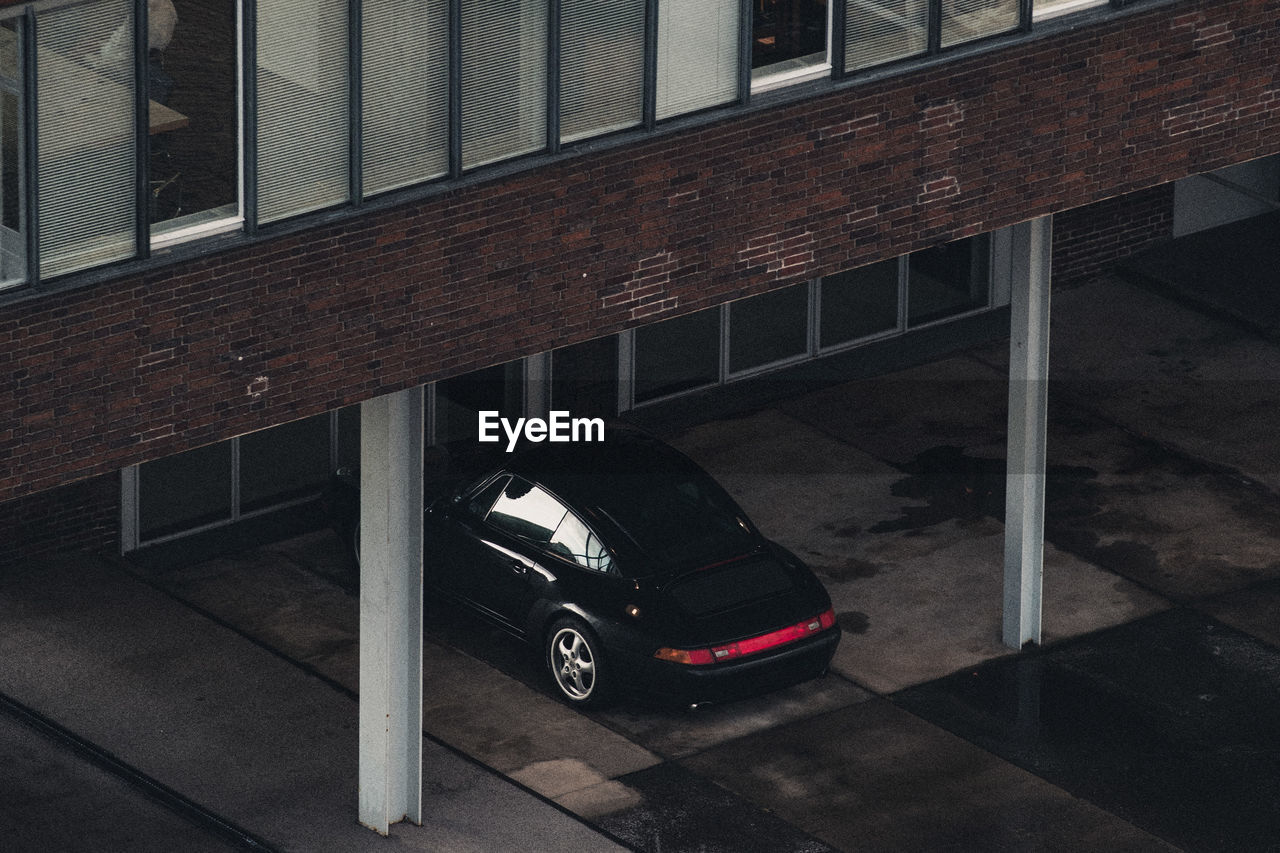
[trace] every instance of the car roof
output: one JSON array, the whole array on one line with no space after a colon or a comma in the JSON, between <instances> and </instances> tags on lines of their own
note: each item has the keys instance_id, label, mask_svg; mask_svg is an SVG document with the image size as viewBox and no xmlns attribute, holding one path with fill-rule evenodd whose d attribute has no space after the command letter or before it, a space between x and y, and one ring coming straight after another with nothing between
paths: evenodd
<instances>
[{"instance_id":1,"label":"car roof","mask_svg":"<svg viewBox=\"0 0 1280 853\"><path fill-rule=\"evenodd\" d=\"M637 429L623 426L611 426L604 431L603 441L528 444L504 465L507 470L537 482L570 503L583 508L626 504L626 494L620 490L629 478L676 474L708 476L683 454L660 440Z\"/></svg>"},{"instance_id":2,"label":"car roof","mask_svg":"<svg viewBox=\"0 0 1280 853\"><path fill-rule=\"evenodd\" d=\"M661 566L670 571L691 562L705 561L708 536L714 528L701 524L688 549L676 544L684 539L666 537L655 527L671 521L662 511L655 513L654 500L665 502L666 488L676 489L685 483L699 484L697 492L719 495L714 501L734 520L733 528L754 541L761 538L734 501L712 477L678 450L641 431L627 427L606 429L603 442L529 444L508 459L501 469L541 485L578 512L622 559L628 576L641 576ZM721 536L712 536L732 551L743 548L742 538L734 544Z\"/></svg>"}]
</instances>

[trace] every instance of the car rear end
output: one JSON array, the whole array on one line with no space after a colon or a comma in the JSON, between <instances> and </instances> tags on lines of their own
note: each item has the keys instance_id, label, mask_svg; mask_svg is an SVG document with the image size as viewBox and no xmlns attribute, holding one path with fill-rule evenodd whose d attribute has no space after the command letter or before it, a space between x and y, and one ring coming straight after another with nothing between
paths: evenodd
<instances>
[{"instance_id":1,"label":"car rear end","mask_svg":"<svg viewBox=\"0 0 1280 853\"><path fill-rule=\"evenodd\" d=\"M813 573L777 546L680 575L664 584L659 595L668 618L654 633L654 644L629 654L623 663L635 688L655 697L686 704L721 702L776 690L821 676L827 669L841 637L829 596Z\"/></svg>"}]
</instances>

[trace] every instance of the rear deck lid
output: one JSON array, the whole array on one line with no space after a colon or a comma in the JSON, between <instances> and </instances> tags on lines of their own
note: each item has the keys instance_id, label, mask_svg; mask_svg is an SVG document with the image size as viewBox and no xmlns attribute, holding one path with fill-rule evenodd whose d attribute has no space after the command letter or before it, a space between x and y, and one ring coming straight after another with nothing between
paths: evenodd
<instances>
[{"instance_id":1,"label":"rear deck lid","mask_svg":"<svg viewBox=\"0 0 1280 853\"><path fill-rule=\"evenodd\" d=\"M678 577L668 586L667 591L673 601L688 615L696 619L736 610L754 602L777 598L793 591L797 580L789 569L766 553L757 553L704 568Z\"/></svg>"}]
</instances>

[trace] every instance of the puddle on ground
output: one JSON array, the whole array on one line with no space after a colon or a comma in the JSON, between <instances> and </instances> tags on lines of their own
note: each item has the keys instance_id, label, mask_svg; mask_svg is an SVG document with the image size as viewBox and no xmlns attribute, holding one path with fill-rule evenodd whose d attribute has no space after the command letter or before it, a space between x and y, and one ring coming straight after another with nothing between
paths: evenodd
<instances>
[{"instance_id":1,"label":"puddle on ground","mask_svg":"<svg viewBox=\"0 0 1280 853\"><path fill-rule=\"evenodd\" d=\"M855 557L847 557L841 565L833 566L817 564L812 565L813 570L826 578L835 582L845 582L863 578L875 577L879 570L879 566L872 562Z\"/></svg>"},{"instance_id":2,"label":"puddle on ground","mask_svg":"<svg viewBox=\"0 0 1280 853\"><path fill-rule=\"evenodd\" d=\"M1165 448L1142 436L1126 435L1113 477L1124 478L1115 484L1099 482L1099 471L1086 466L1048 465L1046 471L1045 539L1059 550L1134 580L1151 584L1173 595L1166 582L1175 573L1160 560L1183 559L1188 555L1157 550L1173 531L1162 519L1133 511L1131 499L1112 500L1110 496L1139 494L1148 475L1157 490L1170 480L1189 480L1189 488L1204 488L1229 500L1237 516L1263 536L1280 536L1280 515L1273 495L1249 480ZM988 518L1004 521L1006 470L1004 458L971 457L963 448L947 445L926 450L902 467L906 476L892 485L891 494L923 505L902 507L897 518L882 520L866 527L869 533L899 533L909 536L942 522L967 522ZM1267 577L1265 570L1253 570L1218 560L1222 565L1206 566L1211 576Z\"/></svg>"},{"instance_id":3,"label":"puddle on ground","mask_svg":"<svg viewBox=\"0 0 1280 853\"><path fill-rule=\"evenodd\" d=\"M878 522L867 529L873 533L902 532L916 530L953 520L964 521L988 517L1002 521L1004 517L1006 474L1005 460L968 456L963 448L948 445L926 450L903 467L908 476L892 485L891 493L896 496L924 502L924 506L902 506L900 518ZM1083 466L1049 465L1046 474L1046 504L1059 516L1084 517L1099 512L1097 471Z\"/></svg>"},{"instance_id":4,"label":"puddle on ground","mask_svg":"<svg viewBox=\"0 0 1280 853\"><path fill-rule=\"evenodd\" d=\"M837 623L844 632L855 634L865 634L869 627L869 618L867 614L859 611L840 612L837 616Z\"/></svg>"}]
</instances>

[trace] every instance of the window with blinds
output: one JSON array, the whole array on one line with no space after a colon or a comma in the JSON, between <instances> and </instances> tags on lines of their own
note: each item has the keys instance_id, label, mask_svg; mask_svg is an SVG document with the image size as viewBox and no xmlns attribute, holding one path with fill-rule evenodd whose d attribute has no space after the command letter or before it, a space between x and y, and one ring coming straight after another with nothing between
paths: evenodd
<instances>
[{"instance_id":1,"label":"window with blinds","mask_svg":"<svg viewBox=\"0 0 1280 853\"><path fill-rule=\"evenodd\" d=\"M136 169L134 52L132 4L129 0L104 0L40 13L37 18L37 135L40 274L50 277L130 257L136 250Z\"/></svg>"},{"instance_id":2,"label":"window with blinds","mask_svg":"<svg viewBox=\"0 0 1280 853\"><path fill-rule=\"evenodd\" d=\"M258 220L268 222L341 203L348 198L349 181L347 0L257 0L257 128Z\"/></svg>"},{"instance_id":3,"label":"window with blinds","mask_svg":"<svg viewBox=\"0 0 1280 853\"><path fill-rule=\"evenodd\" d=\"M868 67L924 53L928 47L928 0L846 0L846 15L845 68L850 71Z\"/></svg>"},{"instance_id":4,"label":"window with blinds","mask_svg":"<svg viewBox=\"0 0 1280 853\"><path fill-rule=\"evenodd\" d=\"M462 0L462 161L467 168L544 149L546 145L548 16L546 0Z\"/></svg>"},{"instance_id":5,"label":"window with blinds","mask_svg":"<svg viewBox=\"0 0 1280 853\"><path fill-rule=\"evenodd\" d=\"M659 0L658 23L656 117L662 119L735 101L738 97L738 71L740 46L741 4L738 0Z\"/></svg>"},{"instance_id":6,"label":"window with blinds","mask_svg":"<svg viewBox=\"0 0 1280 853\"><path fill-rule=\"evenodd\" d=\"M1009 31L1018 25L1019 0L942 0L941 33L941 46L945 47Z\"/></svg>"},{"instance_id":7,"label":"window with blinds","mask_svg":"<svg viewBox=\"0 0 1280 853\"><path fill-rule=\"evenodd\" d=\"M642 122L646 0L562 0L560 18L560 139L566 142L636 126Z\"/></svg>"},{"instance_id":8,"label":"window with blinds","mask_svg":"<svg viewBox=\"0 0 1280 853\"><path fill-rule=\"evenodd\" d=\"M364 0L362 15L362 184L366 196L442 176L448 171L448 0Z\"/></svg>"}]
</instances>

